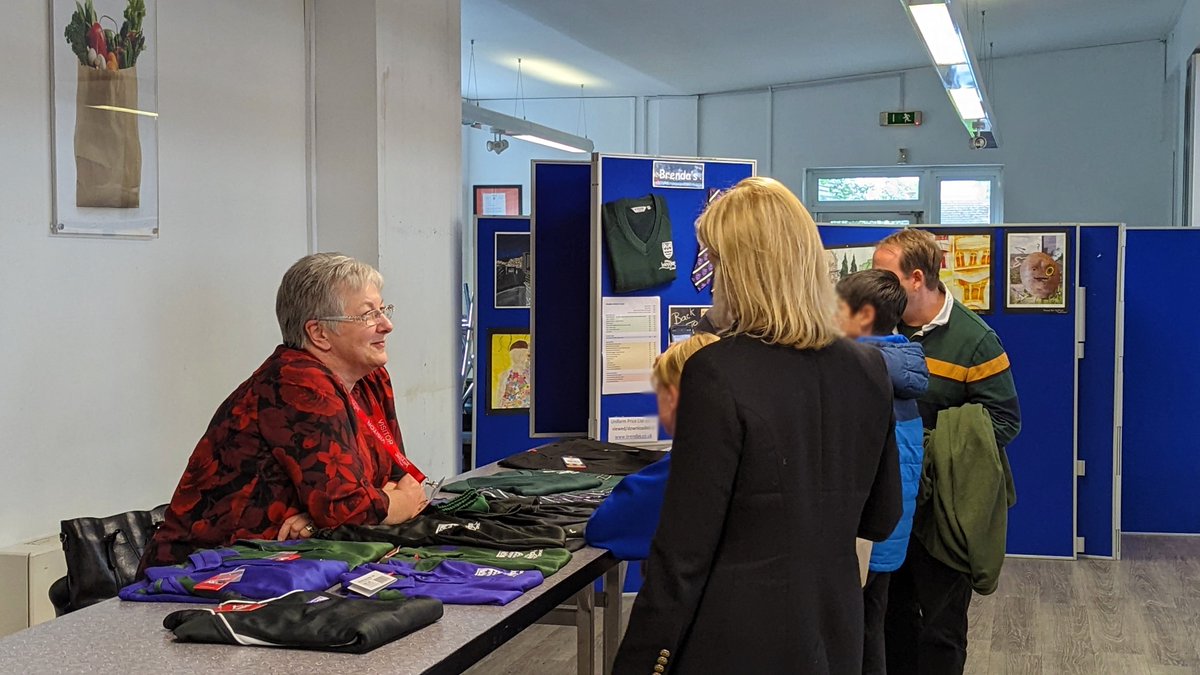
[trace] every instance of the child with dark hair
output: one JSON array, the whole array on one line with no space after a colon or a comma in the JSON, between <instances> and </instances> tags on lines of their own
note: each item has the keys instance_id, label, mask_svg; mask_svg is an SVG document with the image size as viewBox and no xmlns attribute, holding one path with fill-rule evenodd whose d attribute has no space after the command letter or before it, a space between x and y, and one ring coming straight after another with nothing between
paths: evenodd
<instances>
[{"instance_id":1,"label":"child with dark hair","mask_svg":"<svg viewBox=\"0 0 1200 675\"><path fill-rule=\"evenodd\" d=\"M840 281L836 287L839 300L838 318L842 329L848 337L880 349L893 384L896 441L899 450L903 497L903 515L889 539L873 545L864 593L864 618L865 622L863 674L886 672L884 630L890 573L898 569L904 561L912 526L923 458L923 427L916 400L926 392L929 377L922 346L894 333L907 305L907 295L897 276L888 270L870 269L851 274Z\"/></svg>"}]
</instances>

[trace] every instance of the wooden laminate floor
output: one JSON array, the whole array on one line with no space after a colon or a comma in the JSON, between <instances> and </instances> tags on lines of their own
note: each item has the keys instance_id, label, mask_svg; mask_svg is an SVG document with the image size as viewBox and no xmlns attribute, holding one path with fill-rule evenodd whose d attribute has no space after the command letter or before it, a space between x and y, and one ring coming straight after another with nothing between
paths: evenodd
<instances>
[{"instance_id":1,"label":"wooden laminate floor","mask_svg":"<svg viewBox=\"0 0 1200 675\"><path fill-rule=\"evenodd\" d=\"M976 675L1039 674L1171 675L1200 673L1200 537L1155 537L1125 535L1122 561L1099 560L1062 561L1010 558L1006 561L998 591L990 596L975 596L971 604L967 673ZM535 625L466 672L472 675L575 673L575 629Z\"/></svg>"}]
</instances>

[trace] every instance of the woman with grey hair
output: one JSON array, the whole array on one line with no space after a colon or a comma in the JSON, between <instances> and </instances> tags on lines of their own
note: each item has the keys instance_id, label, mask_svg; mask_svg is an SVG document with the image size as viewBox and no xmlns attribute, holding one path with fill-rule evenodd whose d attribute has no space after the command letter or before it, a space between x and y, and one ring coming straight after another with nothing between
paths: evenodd
<instances>
[{"instance_id":1,"label":"woman with grey hair","mask_svg":"<svg viewBox=\"0 0 1200 675\"><path fill-rule=\"evenodd\" d=\"M192 454L164 518L142 558L139 577L146 567L177 564L197 549L228 545L239 539L289 539L309 537L316 529L351 524L397 524L411 519L424 508L423 474L405 457L386 362L386 340L392 329L392 307L381 299L382 277L373 267L341 254L319 253L300 259L285 273L277 294L276 311L284 343L222 403Z\"/></svg>"}]
</instances>

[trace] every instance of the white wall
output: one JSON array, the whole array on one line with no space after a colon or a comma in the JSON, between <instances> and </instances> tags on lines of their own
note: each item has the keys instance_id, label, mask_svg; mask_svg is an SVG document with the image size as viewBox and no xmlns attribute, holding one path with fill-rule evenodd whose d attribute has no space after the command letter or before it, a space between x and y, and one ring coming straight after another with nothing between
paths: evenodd
<instances>
[{"instance_id":1,"label":"white wall","mask_svg":"<svg viewBox=\"0 0 1200 675\"><path fill-rule=\"evenodd\" d=\"M757 160L757 171L761 174L769 174L771 146L771 95L767 90L749 93L704 95L699 98L698 113L698 152L700 156L718 158L751 159Z\"/></svg>"},{"instance_id":2,"label":"white wall","mask_svg":"<svg viewBox=\"0 0 1200 675\"><path fill-rule=\"evenodd\" d=\"M696 131L698 127L699 96L679 96L677 97L656 97L647 101L646 140L645 146L647 154L662 156L679 156L690 157L698 155L698 141Z\"/></svg>"},{"instance_id":3,"label":"white wall","mask_svg":"<svg viewBox=\"0 0 1200 675\"><path fill-rule=\"evenodd\" d=\"M379 117L375 27L376 19L375 2L359 0L349 3L338 0L315 0L312 20L315 42L314 93L315 135L313 145L315 172L314 218L317 232L317 250L338 251L378 266L379 256L378 134L376 121Z\"/></svg>"},{"instance_id":4,"label":"white wall","mask_svg":"<svg viewBox=\"0 0 1200 675\"><path fill-rule=\"evenodd\" d=\"M530 162L535 159L571 161L590 159L587 154L565 152L511 138L509 148L499 155L486 150L486 142L493 137L488 131L467 128L465 137L469 185L490 184L523 184L523 213L530 213ZM594 142L596 152L611 153L631 153L635 150L637 103L636 97L587 98L585 109L587 125L586 136ZM517 107L515 113L537 123L580 136L585 135L580 113L579 99L527 99L523 108ZM482 106L510 115L514 114L514 102L510 100L481 101Z\"/></svg>"},{"instance_id":5,"label":"white wall","mask_svg":"<svg viewBox=\"0 0 1200 675\"><path fill-rule=\"evenodd\" d=\"M6 479L0 494L0 547L57 531L60 519L150 507L166 501L218 403L267 356L280 339L274 316L274 294L283 269L306 252L303 4L294 0L213 0L205 3L159 2L160 240L114 241L50 237L49 71L43 58L25 58L18 67L0 69L0 144L5 160L0 166L0 322L0 458ZM62 29L48 30L48 2L7 3L0 39L13 54L48 54L50 36L60 39ZM198 30L215 31L221 40L195 38Z\"/></svg>"},{"instance_id":6,"label":"white wall","mask_svg":"<svg viewBox=\"0 0 1200 675\"><path fill-rule=\"evenodd\" d=\"M967 137L932 69L774 90L772 98L767 92L701 97L698 134L700 155L758 158L760 173L774 175L799 193L808 167L895 165L898 147L908 148L911 164L1004 164L1005 216L1008 222L1078 221L1161 225L1171 221L1172 137L1164 123L1163 45L1155 41L999 59L995 62L992 95L1001 143L1000 149L978 152L967 147ZM925 124L916 128L885 128L878 126L878 112L903 109L925 111ZM764 123L773 98L773 127Z\"/></svg>"},{"instance_id":7,"label":"white wall","mask_svg":"<svg viewBox=\"0 0 1200 675\"><path fill-rule=\"evenodd\" d=\"M488 151L485 143L493 137L490 132L467 127L462 132L464 171L463 198L464 227L463 266L466 279L470 280L474 248L472 185L518 184L523 187L522 214L529 214L531 201L530 174L531 160L588 161L590 155L555 150L547 147L511 138L509 147L500 156ZM589 98L586 102L587 137L595 143L595 152L614 153L633 153L637 150L639 100L635 97ZM578 135L584 135L579 99L527 99L523 111L517 107L517 114L537 123ZM514 113L514 102L510 100L481 101L482 106L510 115Z\"/></svg>"},{"instance_id":8,"label":"white wall","mask_svg":"<svg viewBox=\"0 0 1200 675\"><path fill-rule=\"evenodd\" d=\"M461 396L459 392L461 247L460 183L462 172L460 148L460 4L455 0L410 0L377 3L378 144L379 268L388 281L386 296L400 308L397 329L389 339L389 365L406 452L431 478L458 473L461 442Z\"/></svg>"}]
</instances>

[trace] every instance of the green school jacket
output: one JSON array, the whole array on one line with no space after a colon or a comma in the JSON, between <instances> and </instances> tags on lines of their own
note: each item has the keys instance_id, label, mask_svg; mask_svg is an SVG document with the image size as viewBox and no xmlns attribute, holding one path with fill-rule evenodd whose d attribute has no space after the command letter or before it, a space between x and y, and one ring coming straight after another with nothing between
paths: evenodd
<instances>
[{"instance_id":1,"label":"green school jacket","mask_svg":"<svg viewBox=\"0 0 1200 675\"><path fill-rule=\"evenodd\" d=\"M1015 502L1016 497L1006 454L997 445L989 412L979 403L939 411L936 429L927 431L923 469L913 532L931 555L948 566L970 576L974 590L984 596L996 590L1005 554L1007 529L1007 511Z\"/></svg>"}]
</instances>

